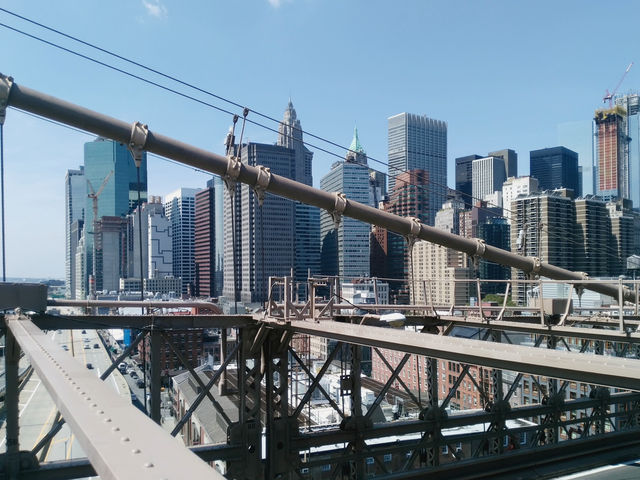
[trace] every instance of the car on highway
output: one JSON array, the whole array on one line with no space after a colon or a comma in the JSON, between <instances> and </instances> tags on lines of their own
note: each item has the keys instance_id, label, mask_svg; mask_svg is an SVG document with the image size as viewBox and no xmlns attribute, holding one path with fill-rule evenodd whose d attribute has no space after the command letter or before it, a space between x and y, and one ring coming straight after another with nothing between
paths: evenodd
<instances>
[{"instance_id":1,"label":"car on highway","mask_svg":"<svg viewBox=\"0 0 640 480\"><path fill-rule=\"evenodd\" d=\"M91 347L87 344L85 344L84 349L90 349Z\"/></svg>"},{"instance_id":2,"label":"car on highway","mask_svg":"<svg viewBox=\"0 0 640 480\"><path fill-rule=\"evenodd\" d=\"M94 349L99 349L99 344L97 343L96 342L93 346Z\"/></svg>"},{"instance_id":3,"label":"car on highway","mask_svg":"<svg viewBox=\"0 0 640 480\"><path fill-rule=\"evenodd\" d=\"M138 376L136 372L137 371L131 370L130 370L129 374L131 378L135 379L139 377Z\"/></svg>"},{"instance_id":4,"label":"car on highway","mask_svg":"<svg viewBox=\"0 0 640 480\"><path fill-rule=\"evenodd\" d=\"M86 334L86 330L82 330L82 334Z\"/></svg>"},{"instance_id":5,"label":"car on highway","mask_svg":"<svg viewBox=\"0 0 640 480\"><path fill-rule=\"evenodd\" d=\"M143 388L145 385L144 381L142 379L138 379L136 383L137 387L139 388Z\"/></svg>"},{"instance_id":6,"label":"car on highway","mask_svg":"<svg viewBox=\"0 0 640 480\"><path fill-rule=\"evenodd\" d=\"M68 346L66 345L62 345L62 348L66 351L68 351Z\"/></svg>"},{"instance_id":7,"label":"car on highway","mask_svg":"<svg viewBox=\"0 0 640 480\"><path fill-rule=\"evenodd\" d=\"M127 365L124 363L120 363L118 366L119 371L124 374L127 370Z\"/></svg>"},{"instance_id":8,"label":"car on highway","mask_svg":"<svg viewBox=\"0 0 640 480\"><path fill-rule=\"evenodd\" d=\"M86 366L87 369L93 369L93 367L92 363L87 363Z\"/></svg>"}]
</instances>

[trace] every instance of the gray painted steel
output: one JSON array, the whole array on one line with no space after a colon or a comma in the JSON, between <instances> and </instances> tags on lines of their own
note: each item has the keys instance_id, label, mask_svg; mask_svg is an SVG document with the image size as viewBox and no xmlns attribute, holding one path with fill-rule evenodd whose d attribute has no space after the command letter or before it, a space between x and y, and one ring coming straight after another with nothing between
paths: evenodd
<instances>
[{"instance_id":1,"label":"gray painted steel","mask_svg":"<svg viewBox=\"0 0 640 480\"><path fill-rule=\"evenodd\" d=\"M417 333L409 331L324 321L319 323L302 321L286 325L274 320L272 325L291 330L296 333L308 334L363 345L375 346L447 360L551 377L625 389L640 391L640 360L593 355L482 341L478 340Z\"/></svg>"},{"instance_id":2,"label":"gray painted steel","mask_svg":"<svg viewBox=\"0 0 640 480\"><path fill-rule=\"evenodd\" d=\"M101 478L112 479L182 479L187 471L190 479L224 478L185 447L181 447L167 432L134 408L76 360L57 346L26 317L10 316L6 318L7 325L26 354L63 416L80 442L92 465Z\"/></svg>"},{"instance_id":3,"label":"gray painted steel","mask_svg":"<svg viewBox=\"0 0 640 480\"><path fill-rule=\"evenodd\" d=\"M276 195L315 206L324 210L360 220L406 236L412 236L497 263L553 279L564 280L583 280L588 278L586 274L573 272L544 262L532 257L525 257L487 245L476 239L465 238L430 226L347 199L343 201L333 193L323 191L272 173L266 191ZM135 124L127 123L19 85L13 82L9 95L8 105L127 144L131 142ZM253 186L258 185L260 166L250 166L184 143L149 130L144 147L146 151L228 178L232 182L236 181ZM587 283L585 288L617 298L619 291L615 286ZM635 303L635 295L625 288L625 298ZM0 73L0 78L7 78Z\"/></svg>"}]
</instances>

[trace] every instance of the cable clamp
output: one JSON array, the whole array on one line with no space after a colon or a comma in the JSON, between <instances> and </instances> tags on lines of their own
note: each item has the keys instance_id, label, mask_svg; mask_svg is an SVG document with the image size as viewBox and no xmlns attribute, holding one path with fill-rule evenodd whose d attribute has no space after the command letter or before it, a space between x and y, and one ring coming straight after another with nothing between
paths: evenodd
<instances>
[{"instance_id":1,"label":"cable clamp","mask_svg":"<svg viewBox=\"0 0 640 480\"><path fill-rule=\"evenodd\" d=\"M476 246L475 255L479 256L483 256L486 250L486 242L482 239L480 239L476 238Z\"/></svg>"},{"instance_id":2,"label":"cable clamp","mask_svg":"<svg viewBox=\"0 0 640 480\"><path fill-rule=\"evenodd\" d=\"M532 257L532 273L539 274L539 273L541 269L541 262L539 258L537 257Z\"/></svg>"},{"instance_id":3,"label":"cable clamp","mask_svg":"<svg viewBox=\"0 0 640 480\"><path fill-rule=\"evenodd\" d=\"M407 217L410 221L410 233L404 237L408 244L409 250L412 250L412 248L418 238L422 228L420 219L416 217Z\"/></svg>"},{"instance_id":4,"label":"cable clamp","mask_svg":"<svg viewBox=\"0 0 640 480\"><path fill-rule=\"evenodd\" d=\"M340 192L334 192L335 199L334 210L330 213L337 228L341 221L342 216L346 208L348 200L345 194Z\"/></svg>"},{"instance_id":5,"label":"cable clamp","mask_svg":"<svg viewBox=\"0 0 640 480\"><path fill-rule=\"evenodd\" d=\"M0 125L4 125L10 92L13 85L13 77L7 76L0 74Z\"/></svg>"},{"instance_id":6,"label":"cable clamp","mask_svg":"<svg viewBox=\"0 0 640 480\"><path fill-rule=\"evenodd\" d=\"M268 188L271 178L270 169L264 166L260 165L258 168L257 180L253 188L256 195L258 199L259 206L262 206L263 204L265 193Z\"/></svg>"},{"instance_id":7,"label":"cable clamp","mask_svg":"<svg viewBox=\"0 0 640 480\"><path fill-rule=\"evenodd\" d=\"M238 178L240 174L241 168L241 162L238 157L230 155L228 158L226 172L223 179L231 197L233 197Z\"/></svg>"},{"instance_id":8,"label":"cable clamp","mask_svg":"<svg viewBox=\"0 0 640 480\"><path fill-rule=\"evenodd\" d=\"M141 167L142 155L148 136L148 129L147 125L140 122L134 122L132 125L130 139L128 147L132 155L137 168Z\"/></svg>"}]
</instances>

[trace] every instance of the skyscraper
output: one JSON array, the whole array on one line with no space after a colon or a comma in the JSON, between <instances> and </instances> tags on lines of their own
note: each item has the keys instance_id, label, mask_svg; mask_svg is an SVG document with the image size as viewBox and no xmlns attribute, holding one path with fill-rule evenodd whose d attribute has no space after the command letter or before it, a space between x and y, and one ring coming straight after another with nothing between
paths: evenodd
<instances>
[{"instance_id":1,"label":"skyscraper","mask_svg":"<svg viewBox=\"0 0 640 480\"><path fill-rule=\"evenodd\" d=\"M207 182L207 187L196 194L195 199L195 227L194 250L196 270L195 289L195 295L200 296L212 297L220 295L216 292L215 277L216 241L215 229L216 219L216 201L215 190L213 184L213 178Z\"/></svg>"},{"instance_id":2,"label":"skyscraper","mask_svg":"<svg viewBox=\"0 0 640 480\"><path fill-rule=\"evenodd\" d=\"M320 213L317 208L297 201L295 207L295 239L294 272L295 281L300 285L306 286L308 273L317 274L320 270ZM294 163L291 170L292 178L311 187L313 183L312 172L312 165L313 153L304 146L303 139L303 133L300 121L290 99L284 114L283 120L280 124L277 145L294 151Z\"/></svg>"},{"instance_id":3,"label":"skyscraper","mask_svg":"<svg viewBox=\"0 0 640 480\"><path fill-rule=\"evenodd\" d=\"M504 149L496 151L489 152L487 156L491 156L498 157L502 158L505 164L506 177L518 177L518 155L514 150L510 149Z\"/></svg>"},{"instance_id":4,"label":"skyscraper","mask_svg":"<svg viewBox=\"0 0 640 480\"><path fill-rule=\"evenodd\" d=\"M322 273L330 275L338 275L342 277L352 277L369 276L370 270L370 226L357 220L343 216L337 226L330 214L323 210L321 214L321 232L322 256L321 265ZM320 180L320 189L330 192L343 192L349 199L368 205L370 198L370 176L365 153L359 143L347 153L345 161L335 162L328 173Z\"/></svg>"},{"instance_id":5,"label":"skyscraper","mask_svg":"<svg viewBox=\"0 0 640 480\"><path fill-rule=\"evenodd\" d=\"M595 131L595 159L596 163L595 190L596 195L601 197L606 201L620 198L629 199L629 176L628 147L628 138L626 134L625 122L626 112L622 106L617 105L609 109L596 110L594 119Z\"/></svg>"},{"instance_id":6,"label":"skyscraper","mask_svg":"<svg viewBox=\"0 0 640 480\"><path fill-rule=\"evenodd\" d=\"M241 289L240 294L242 303L264 302L268 296L268 280L270 276L282 276L289 275L294 264L296 221L296 204L290 200L274 195L266 194L261 207L254 190L244 183L240 188L240 213ZM241 157L244 164L265 166L274 174L289 178L293 177L295 161L295 151L289 148L266 144L249 143L242 146Z\"/></svg>"},{"instance_id":7,"label":"skyscraper","mask_svg":"<svg viewBox=\"0 0 640 480\"><path fill-rule=\"evenodd\" d=\"M172 233L173 267L173 276L182 278L182 294L192 292L195 281L194 239L195 225L195 196L199 189L191 188L181 188L165 196L164 207L165 215L170 222Z\"/></svg>"},{"instance_id":8,"label":"skyscraper","mask_svg":"<svg viewBox=\"0 0 640 480\"><path fill-rule=\"evenodd\" d=\"M574 266L574 252L576 244L576 215L575 204L566 189L517 197L512 203L511 234L511 250L524 256L532 256L537 257L542 261L571 270ZM526 303L526 295L529 288L525 283L515 283L513 289L514 300L522 304ZM520 270L512 269L512 280L525 279L526 275Z\"/></svg>"},{"instance_id":9,"label":"skyscraper","mask_svg":"<svg viewBox=\"0 0 640 480\"><path fill-rule=\"evenodd\" d=\"M429 209L429 181L428 173L423 170L412 170L397 176L394 188L390 193L388 201L384 203L384 210L391 213L406 217L417 217L421 222L425 222ZM393 296L398 299L408 300L408 275L409 271L407 241L403 236L392 232L387 232L385 237L380 237L381 232L376 232L381 239L386 238L386 245L387 257L386 262L388 269L382 276L395 279L402 279L403 283L390 282L390 289Z\"/></svg>"},{"instance_id":10,"label":"skyscraper","mask_svg":"<svg viewBox=\"0 0 640 480\"><path fill-rule=\"evenodd\" d=\"M78 241L82 232L82 227L85 216L86 201L87 195L86 180L84 176L84 167L80 166L78 170L68 170L65 177L65 237L66 241L65 250L65 297L71 299L75 298L76 283L75 270L75 254ZM75 231L71 226L77 221Z\"/></svg>"},{"instance_id":11,"label":"skyscraper","mask_svg":"<svg viewBox=\"0 0 640 480\"><path fill-rule=\"evenodd\" d=\"M473 177L472 172L472 162L477 159L484 158L481 156L476 154L455 158L456 180L455 189L461 193L461 198L465 203L465 208L470 208L475 203L472 197L472 181Z\"/></svg>"},{"instance_id":12,"label":"skyscraper","mask_svg":"<svg viewBox=\"0 0 640 480\"><path fill-rule=\"evenodd\" d=\"M431 119L425 116L402 113L388 118L389 191L393 190L398 175L404 171L419 169L428 172L430 182L429 195L429 209L427 217L429 225L433 225L436 213L447 198L447 122Z\"/></svg>"},{"instance_id":13,"label":"skyscraper","mask_svg":"<svg viewBox=\"0 0 640 480\"><path fill-rule=\"evenodd\" d=\"M634 207L640 207L640 95L637 93L632 93L615 98L615 105L621 107L625 110L623 129L626 140L624 155L628 164L629 186L629 197L633 202Z\"/></svg>"},{"instance_id":14,"label":"skyscraper","mask_svg":"<svg viewBox=\"0 0 640 480\"><path fill-rule=\"evenodd\" d=\"M85 202L85 239L84 243L86 275L95 275L96 279L102 275L100 271L92 271L96 263L93 258L94 242L94 206L97 206L97 220L104 216L117 217L124 217L137 206L138 188L140 192L141 203L147 200L147 168L146 153L143 154L140 170L140 185L137 180L137 169L130 152L124 144L98 137L97 139L84 145L84 173L86 181L87 195ZM88 282L88 278L84 278L84 283ZM88 294L90 289L86 288Z\"/></svg>"},{"instance_id":15,"label":"skyscraper","mask_svg":"<svg viewBox=\"0 0 640 480\"><path fill-rule=\"evenodd\" d=\"M550 190L562 188L568 188L574 191L575 196L581 196L578 166L578 155L577 153L562 146L547 148L530 151L530 175L538 180L540 190Z\"/></svg>"},{"instance_id":16,"label":"skyscraper","mask_svg":"<svg viewBox=\"0 0 640 480\"><path fill-rule=\"evenodd\" d=\"M136 208L129 216L128 268L127 273L128 278L140 279L140 265L143 269L142 274L144 279L155 278L162 278L173 275L172 235L170 223L164 214L164 208L160 197L151 196L148 203L143 203L140 218ZM142 244L143 258L141 264L140 257L140 239L139 235L140 229L138 225L139 217L142 221Z\"/></svg>"},{"instance_id":17,"label":"skyscraper","mask_svg":"<svg viewBox=\"0 0 640 480\"><path fill-rule=\"evenodd\" d=\"M503 183L506 179L506 173L504 160L500 157L489 156L487 157L473 160L472 165L472 193L474 198L481 200L497 191L501 192Z\"/></svg>"}]
</instances>

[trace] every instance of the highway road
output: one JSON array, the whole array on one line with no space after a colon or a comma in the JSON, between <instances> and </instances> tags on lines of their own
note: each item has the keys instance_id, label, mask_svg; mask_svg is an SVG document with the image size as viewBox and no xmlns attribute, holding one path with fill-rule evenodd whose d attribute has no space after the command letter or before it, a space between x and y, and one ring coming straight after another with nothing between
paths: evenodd
<instances>
[{"instance_id":1,"label":"highway road","mask_svg":"<svg viewBox=\"0 0 640 480\"><path fill-rule=\"evenodd\" d=\"M640 459L638 459L633 461L605 466L570 475L558 477L554 480L637 480L640 476Z\"/></svg>"},{"instance_id":2,"label":"highway road","mask_svg":"<svg viewBox=\"0 0 640 480\"><path fill-rule=\"evenodd\" d=\"M19 440L21 449L32 449L45 435L54 423L57 411L53 401L35 372L34 372L20 393L19 404L20 426L20 435ZM70 355L74 356L80 363L90 368L98 376L107 369L110 364L109 356L96 332L92 330L58 330L47 333L51 339ZM44 461L60 460L74 458L82 458L86 456L83 450L66 424L65 424L52 441L49 449L40 453L39 460ZM130 401L131 395L128 384L120 373L116 369L106 381L117 392ZM0 429L0 452L6 451L5 440L5 424Z\"/></svg>"}]
</instances>

